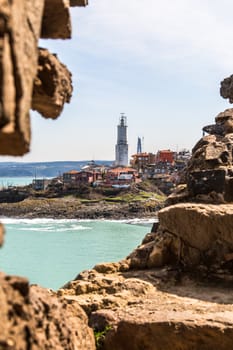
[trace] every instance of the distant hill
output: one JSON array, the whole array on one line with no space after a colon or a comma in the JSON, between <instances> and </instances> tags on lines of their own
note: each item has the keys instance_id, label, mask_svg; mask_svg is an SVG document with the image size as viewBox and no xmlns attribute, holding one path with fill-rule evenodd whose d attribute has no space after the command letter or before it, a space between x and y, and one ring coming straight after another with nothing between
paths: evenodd
<instances>
[{"instance_id":1,"label":"distant hill","mask_svg":"<svg viewBox=\"0 0 233 350\"><path fill-rule=\"evenodd\" d=\"M0 162L0 177L28 177L26 176L32 177L36 176L37 177L55 177L63 173L73 169L78 170L90 161L55 161L53 162L35 162L31 163L31 162L26 163L16 162ZM113 161L101 160L96 160L95 163L98 164L108 165L112 165Z\"/></svg>"}]
</instances>

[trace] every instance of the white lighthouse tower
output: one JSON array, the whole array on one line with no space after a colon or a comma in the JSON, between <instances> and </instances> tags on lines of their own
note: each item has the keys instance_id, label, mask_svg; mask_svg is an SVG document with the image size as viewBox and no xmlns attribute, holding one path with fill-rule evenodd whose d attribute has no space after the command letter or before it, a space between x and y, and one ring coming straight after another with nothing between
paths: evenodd
<instances>
[{"instance_id":1,"label":"white lighthouse tower","mask_svg":"<svg viewBox=\"0 0 233 350\"><path fill-rule=\"evenodd\" d=\"M115 165L118 166L128 166L128 153L127 134L127 119L123 112L121 114L119 124L117 127L117 143L115 147Z\"/></svg>"}]
</instances>

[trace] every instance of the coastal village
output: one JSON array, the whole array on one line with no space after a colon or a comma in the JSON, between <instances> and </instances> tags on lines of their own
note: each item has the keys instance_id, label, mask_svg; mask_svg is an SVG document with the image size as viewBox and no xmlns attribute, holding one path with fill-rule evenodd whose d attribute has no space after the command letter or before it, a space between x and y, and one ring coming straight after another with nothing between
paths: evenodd
<instances>
[{"instance_id":1,"label":"coastal village","mask_svg":"<svg viewBox=\"0 0 233 350\"><path fill-rule=\"evenodd\" d=\"M233 107L220 112L215 110L214 123L203 128L206 134L193 146L191 158L188 151L160 150L151 154L144 151L139 137L137 152L128 159L127 120L124 114L120 116L115 153L115 164L111 167L102 166L92 161L81 169L70 170L49 181L35 178L32 185L35 189L34 197L17 203L0 203L1 215L6 218L44 218L52 213L54 218L87 218L89 205L75 196L40 199L40 189L61 188L99 188L126 191L128 186L133 187L158 180L159 184L171 182L176 188L168 198L164 206L155 212L155 203L152 207L153 225L140 244L119 261L101 262L89 269L77 271L74 278L67 276L67 283L55 291L30 282L27 277L0 272L0 328L0 350L7 350L170 350L232 350L233 335ZM1 49L0 62L1 71L0 106L1 117L0 130L0 155L23 155L29 151L30 141L30 109L34 109L47 118L56 118L62 111L64 103L69 102L72 92L71 73L58 57L47 50L39 48L39 38L67 39L71 37L70 6L87 6L88 0L66 0L0 1L1 37L0 45ZM189 3L190 7L178 6L178 10L183 16L181 20L197 33L197 43L200 36L196 23L200 30L210 28L211 35L204 33L200 48L207 47L212 41L217 47L221 39L220 56L209 51L218 60L223 58L223 47L231 65L232 46L223 41L224 33L232 33L230 18L232 6L212 6L206 7ZM181 22L174 10L177 4L170 8L170 12L175 21L170 23L171 19L167 10L163 13L157 3L155 8L150 6L149 11L158 13L159 17L168 19L166 30L172 28L175 34ZM37 269L41 270L42 261L49 267L47 257L56 250L57 240L52 232L44 231L42 235L51 236L51 245L43 246L44 253L39 256ZM220 95L233 104L233 74L221 81ZM131 213L134 218L139 216L138 203L123 203L119 199L119 219ZM107 207L103 201L95 206L89 218L99 209L103 218L109 218L116 214L116 204ZM24 240L21 251L17 252L17 239L11 242L14 256L24 257L28 248L30 256L27 265L36 258L33 249L29 249ZM0 246L5 245L5 227L0 223ZM91 235L84 254L89 257L93 250ZM150 210L146 200L139 209L143 216ZM214 68L213 62L204 53L206 69ZM205 78L203 67L198 65L198 79ZM188 62L194 62L195 57L189 49ZM136 19L135 23L140 30L145 22ZM181 46L175 46L172 41L171 51L180 51ZM128 5L122 7L125 18L129 18L127 10ZM64 266L68 262L71 252L67 250ZM59 269L51 262L53 275ZM109 253L110 259L115 248L115 240ZM189 17L195 12L200 12L201 17ZM30 230L28 235L36 237L35 230ZM65 239L69 233L59 231ZM176 81L172 80L171 86L177 88ZM105 14L101 5L101 21ZM184 34L190 42L191 37L188 32ZM203 17L204 27L197 20ZM119 240L118 234L114 231L114 239ZM112 13L120 25L116 12ZM89 11L89 22L94 19ZM139 8L141 15L146 6ZM210 104L208 113L214 110ZM150 19L153 28L156 22ZM92 236L98 236L94 230ZM227 24L224 31L223 22ZM40 129L37 134L43 135ZM215 78L217 71L213 69Z\"/></svg>"},{"instance_id":2,"label":"coastal village","mask_svg":"<svg viewBox=\"0 0 233 350\"><path fill-rule=\"evenodd\" d=\"M130 161L128 154L127 127L127 117L122 112L117 129L117 142L115 148L115 160L112 166L102 164L98 164L93 160L89 162L79 170L73 169L64 173L57 177L52 179L38 178L33 179L32 188L37 191L45 190L49 188L61 188L64 190L74 189L84 185L89 185L95 187L109 187L121 189L128 189L132 186L145 180L150 180L166 195L170 194L180 179L182 172L190 158L191 154L188 150L184 149L178 152L173 151L169 149L163 150L159 150L155 153L142 151L142 138L138 137L137 144L137 152L131 156Z\"/></svg>"}]
</instances>

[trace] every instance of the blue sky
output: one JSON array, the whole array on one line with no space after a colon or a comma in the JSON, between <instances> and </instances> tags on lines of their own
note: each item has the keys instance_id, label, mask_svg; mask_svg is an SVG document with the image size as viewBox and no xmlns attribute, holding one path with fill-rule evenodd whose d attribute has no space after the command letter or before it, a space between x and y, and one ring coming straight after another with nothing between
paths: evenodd
<instances>
[{"instance_id":1,"label":"blue sky","mask_svg":"<svg viewBox=\"0 0 233 350\"><path fill-rule=\"evenodd\" d=\"M186 148L191 149L201 136L201 128L205 125L213 123L216 115L227 108L233 107L219 95L220 81L233 73L233 3L229 0L116 0L89 0L89 6L85 8L71 8L73 35L71 40L41 41L40 45L58 54L59 59L68 66L73 75L73 97L70 104L65 105L63 113L56 121L44 119L35 112L31 112L32 134L31 152L23 157L0 157L0 161L41 161L102 159L113 160L115 156L116 131L120 113L124 112L127 116L128 130L129 154L136 153L137 136L144 137L144 152L155 152L159 149L169 148L175 150Z\"/></svg>"}]
</instances>

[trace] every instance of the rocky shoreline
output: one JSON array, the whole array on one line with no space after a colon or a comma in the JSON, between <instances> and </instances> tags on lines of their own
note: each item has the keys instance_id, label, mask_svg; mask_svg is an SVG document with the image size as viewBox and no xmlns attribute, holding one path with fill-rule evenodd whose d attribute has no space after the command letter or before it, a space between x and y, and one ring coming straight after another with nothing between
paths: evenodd
<instances>
[{"instance_id":1,"label":"rocky shoreline","mask_svg":"<svg viewBox=\"0 0 233 350\"><path fill-rule=\"evenodd\" d=\"M156 218L157 212L161 205L150 205L146 206L145 203L136 202L126 203L111 203L104 201L80 203L80 201L74 198L55 198L51 199L43 198L28 198L23 201L15 203L0 203L0 216L3 217L28 218L41 218L68 219L116 219L118 220L123 219L146 218Z\"/></svg>"},{"instance_id":2,"label":"rocky shoreline","mask_svg":"<svg viewBox=\"0 0 233 350\"><path fill-rule=\"evenodd\" d=\"M57 292L31 285L26 278L0 274L0 350L184 350L232 350L233 336L233 298L232 294L233 276L233 109L229 109L217 115L214 125L207 125L202 130L210 134L201 138L192 150L192 157L183 177L184 181L167 203L167 207L158 212L159 222L143 240L141 245L120 262L98 264L90 270L82 272ZM1 132L0 155L22 155L29 151L30 139L29 109L34 108L46 117L54 118L61 112L64 103L69 101L72 88L71 75L55 55L37 49L39 38L70 38L69 1L1 1L1 51L0 60L3 79L0 87ZM160 206L159 202L149 200L128 202L118 198L108 201L83 198L28 198L15 203L0 203L0 216L31 218L45 217L53 218L98 219L102 218L115 219L147 217L155 217ZM220 94L233 103L233 75L222 81ZM70 0L70 6L86 6L88 0ZM3 243L4 229L0 223L0 247ZM40 63L38 67L38 54Z\"/></svg>"}]
</instances>

